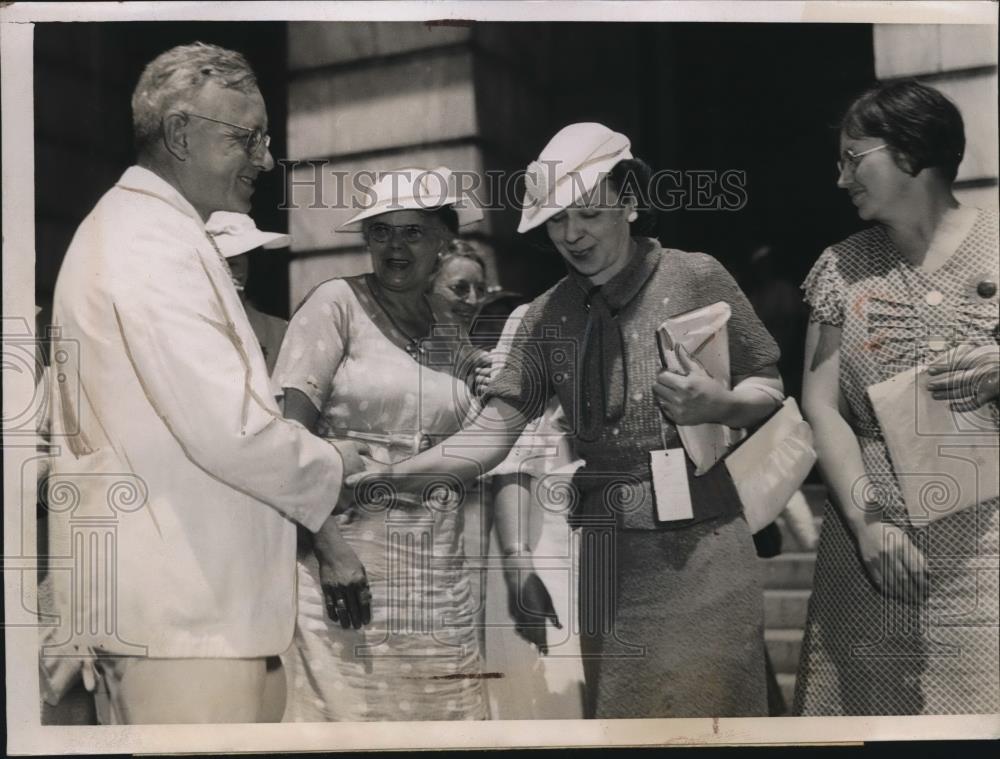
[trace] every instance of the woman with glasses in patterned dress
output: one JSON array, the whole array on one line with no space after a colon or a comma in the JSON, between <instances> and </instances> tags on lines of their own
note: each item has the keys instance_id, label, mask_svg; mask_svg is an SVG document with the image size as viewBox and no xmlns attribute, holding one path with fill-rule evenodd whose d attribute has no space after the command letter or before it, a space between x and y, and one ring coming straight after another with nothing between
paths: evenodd
<instances>
[{"instance_id":1,"label":"woman with glasses in patterned dress","mask_svg":"<svg viewBox=\"0 0 1000 759\"><path fill-rule=\"evenodd\" d=\"M325 438L366 441L374 463L391 464L407 458L432 441L449 436L460 427L472 404L471 384L480 354L460 331L441 323L428 296L433 277L459 228L482 218L480 210L461 203L449 188L451 171L402 168L385 174L371 189L375 200L340 229L361 232L372 260L373 273L321 283L309 294L291 319L273 377L284 396L284 413ZM379 506L352 504L340 517L340 537L321 555L335 557L332 565L319 564L310 550L300 552L298 622L293 644L283 658L288 676L288 701L284 721L453 720L487 718L474 602L462 544L463 506L461 497L426 494L421 498L383 501ZM371 589L370 620L345 591L359 571L366 574Z\"/></svg>"},{"instance_id":2,"label":"woman with glasses in patterned dress","mask_svg":"<svg viewBox=\"0 0 1000 759\"><path fill-rule=\"evenodd\" d=\"M929 523L909 516L901 495L899 479L912 474L895 469L866 389L916 365L929 365L929 385L916 389L957 410L973 410L996 430L998 370L997 328L998 228L996 211L962 207L952 190L965 145L962 117L955 106L936 90L910 80L875 86L852 104L841 122L838 186L847 191L861 218L874 225L825 250L803 285L811 310L806 347L803 408L815 431L820 467L830 492L820 540L796 692L795 713L805 715L874 715L986 713L1000 710L997 577L998 503L996 497Z\"/></svg>"}]
</instances>

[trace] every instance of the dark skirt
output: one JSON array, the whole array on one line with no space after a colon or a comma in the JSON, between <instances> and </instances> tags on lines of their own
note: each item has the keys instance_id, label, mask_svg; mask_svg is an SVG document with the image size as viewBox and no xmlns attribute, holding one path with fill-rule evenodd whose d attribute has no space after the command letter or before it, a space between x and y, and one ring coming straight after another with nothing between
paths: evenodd
<instances>
[{"instance_id":1,"label":"dark skirt","mask_svg":"<svg viewBox=\"0 0 1000 759\"><path fill-rule=\"evenodd\" d=\"M580 602L581 641L587 692L585 716L597 718L716 717L766 716L768 712L763 629L763 593L758 562L747 523L742 516L719 518L676 530L626 530L583 524L578 534L581 541Z\"/></svg>"}]
</instances>

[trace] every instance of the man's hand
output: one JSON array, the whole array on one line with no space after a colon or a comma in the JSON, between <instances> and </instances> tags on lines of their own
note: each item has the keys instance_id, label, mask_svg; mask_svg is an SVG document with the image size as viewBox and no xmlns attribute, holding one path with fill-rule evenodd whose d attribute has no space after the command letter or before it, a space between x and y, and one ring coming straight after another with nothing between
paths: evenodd
<instances>
[{"instance_id":1,"label":"man's hand","mask_svg":"<svg viewBox=\"0 0 1000 759\"><path fill-rule=\"evenodd\" d=\"M328 616L335 622L339 622L344 629L358 629L371 622L371 604L372 598L365 569L352 548L343 538L333 517L329 517L315 537L314 548L319 564L321 585Z\"/></svg>"},{"instance_id":2,"label":"man's hand","mask_svg":"<svg viewBox=\"0 0 1000 759\"><path fill-rule=\"evenodd\" d=\"M370 448L367 444L349 441L336 441L331 444L337 449L341 456L343 461L343 476L345 480L352 475L364 471L366 467L363 456L370 456Z\"/></svg>"}]
</instances>

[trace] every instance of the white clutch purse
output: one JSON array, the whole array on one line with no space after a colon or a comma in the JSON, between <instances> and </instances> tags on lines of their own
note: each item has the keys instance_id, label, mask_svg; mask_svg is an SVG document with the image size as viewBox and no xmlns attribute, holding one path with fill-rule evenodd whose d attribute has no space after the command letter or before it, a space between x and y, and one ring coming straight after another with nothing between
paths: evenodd
<instances>
[{"instance_id":1,"label":"white clutch purse","mask_svg":"<svg viewBox=\"0 0 1000 759\"><path fill-rule=\"evenodd\" d=\"M741 501L751 533L756 533L774 521L805 480L816 461L817 455L813 447L813 434L810 426L802 417L794 397L785 399L780 409L772 415L723 460L732 478Z\"/></svg>"},{"instance_id":2,"label":"white clutch purse","mask_svg":"<svg viewBox=\"0 0 1000 759\"><path fill-rule=\"evenodd\" d=\"M1000 437L987 412L953 412L948 402L934 399L927 387L929 377L925 367L913 367L867 389L882 431L907 512L915 524L927 524L1000 495Z\"/></svg>"}]
</instances>

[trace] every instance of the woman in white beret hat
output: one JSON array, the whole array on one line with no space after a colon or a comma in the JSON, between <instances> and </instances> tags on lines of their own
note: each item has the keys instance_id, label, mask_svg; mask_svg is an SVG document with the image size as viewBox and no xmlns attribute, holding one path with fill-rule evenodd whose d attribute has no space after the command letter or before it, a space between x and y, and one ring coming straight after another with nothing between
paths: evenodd
<instances>
[{"instance_id":1,"label":"woman in white beret hat","mask_svg":"<svg viewBox=\"0 0 1000 759\"><path fill-rule=\"evenodd\" d=\"M467 460L457 462L436 448L391 469L396 487L408 487L427 471L467 477L495 465L510 446L510 435L541 412L550 396L557 396L566 412L572 443L586 465L576 476L579 494L573 516L582 533L580 616L586 682L586 715L601 718L767 715L763 630L763 598L753 541L732 483L720 465L697 477L686 455L677 478L688 475L692 517L664 522L652 494L651 451L681 448L676 426L719 423L732 427L749 427L775 410L782 394L776 366L779 351L729 273L711 256L662 248L656 240L641 235L649 208L649 168L632 157L628 138L597 123L579 123L562 128L529 167L520 231L532 233L566 261L569 275L531 304L514 342L522 360L508 362L491 383L482 419L506 421L501 432L470 431L447 441L449 451L468 443ZM733 310L728 325L732 390L723 389L686 356L687 376L663 371L655 344L655 330L666 318L723 300ZM347 483L367 483L362 474Z\"/></svg>"},{"instance_id":2,"label":"woman in white beret hat","mask_svg":"<svg viewBox=\"0 0 1000 759\"><path fill-rule=\"evenodd\" d=\"M372 261L373 273L326 281L316 287L293 314L273 378L284 394L284 413L325 438L367 441L374 462L396 463L458 430L472 407L471 381L483 352L474 349L452 319L441 325L428 296L433 276L460 227L483 218L481 211L456 197L449 169L401 169L385 173L371 189L369 204L340 228L361 233ZM462 551L462 499L429 496L370 507L354 505L339 516L341 534L338 544L319 548L333 561L321 564L312 551L299 553L299 618L293 644L284 657L290 691L284 721L448 720L483 719L488 717L470 575ZM348 589L359 570L370 587L369 607L356 604Z\"/></svg>"},{"instance_id":3,"label":"woman in white beret hat","mask_svg":"<svg viewBox=\"0 0 1000 759\"><path fill-rule=\"evenodd\" d=\"M232 277L251 326L262 350L268 372L272 373L288 322L276 316L261 312L247 296L246 289L250 271L250 254L257 249L272 250L286 248L290 245L290 237L286 234L259 230L251 216L233 212L219 211L212 214L206 223L206 230L217 248L229 265Z\"/></svg>"}]
</instances>

